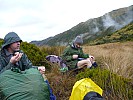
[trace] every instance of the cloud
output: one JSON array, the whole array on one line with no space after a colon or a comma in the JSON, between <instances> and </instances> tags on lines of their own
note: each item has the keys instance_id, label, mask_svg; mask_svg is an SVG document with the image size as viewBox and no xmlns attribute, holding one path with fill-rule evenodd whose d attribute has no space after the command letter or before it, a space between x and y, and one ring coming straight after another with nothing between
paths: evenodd
<instances>
[{"instance_id":1,"label":"cloud","mask_svg":"<svg viewBox=\"0 0 133 100\"><path fill-rule=\"evenodd\" d=\"M107 28L111 26L115 26L113 25L120 27L120 24L116 22L116 21L111 18L109 14L106 14L104 17L103 22L105 27Z\"/></svg>"}]
</instances>

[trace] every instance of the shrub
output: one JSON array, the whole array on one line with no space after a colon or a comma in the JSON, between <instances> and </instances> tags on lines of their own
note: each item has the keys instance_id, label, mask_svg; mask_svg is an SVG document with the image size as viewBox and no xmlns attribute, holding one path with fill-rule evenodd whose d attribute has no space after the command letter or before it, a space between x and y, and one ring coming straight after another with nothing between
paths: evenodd
<instances>
[{"instance_id":1,"label":"shrub","mask_svg":"<svg viewBox=\"0 0 133 100\"><path fill-rule=\"evenodd\" d=\"M55 55L60 56L62 53L65 47L66 46L56 46L46 47L42 46L44 47L40 47L40 50L43 52L47 52L48 55Z\"/></svg>"},{"instance_id":2,"label":"shrub","mask_svg":"<svg viewBox=\"0 0 133 100\"><path fill-rule=\"evenodd\" d=\"M121 100L119 99L127 100L131 100L129 99L133 98L133 84L132 84L130 79L127 79L117 75L113 73L112 73L108 70L98 68L96 69L86 69L85 72L82 72L77 75L76 78L79 80L83 78L88 78L88 77L92 79L95 83L101 87L104 91L103 95L105 99L110 98L111 100L115 99L113 100Z\"/></svg>"},{"instance_id":3,"label":"shrub","mask_svg":"<svg viewBox=\"0 0 133 100\"><path fill-rule=\"evenodd\" d=\"M32 61L33 65L38 66L40 66L42 61L44 61L45 57L47 54L46 52L41 52L39 48L33 44L30 44L26 42L22 42L21 47L22 50L27 54L28 58Z\"/></svg>"},{"instance_id":4,"label":"shrub","mask_svg":"<svg viewBox=\"0 0 133 100\"><path fill-rule=\"evenodd\" d=\"M0 41L0 48L3 43L3 40L1 38Z\"/></svg>"}]
</instances>

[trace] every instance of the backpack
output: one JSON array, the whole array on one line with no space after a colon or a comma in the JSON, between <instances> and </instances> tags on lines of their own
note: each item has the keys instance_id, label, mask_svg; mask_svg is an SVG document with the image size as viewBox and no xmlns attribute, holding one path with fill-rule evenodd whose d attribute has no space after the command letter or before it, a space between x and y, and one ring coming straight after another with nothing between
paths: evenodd
<instances>
[{"instance_id":1,"label":"backpack","mask_svg":"<svg viewBox=\"0 0 133 100\"><path fill-rule=\"evenodd\" d=\"M51 63L55 63L59 65L60 66L59 70L62 72L66 72L68 69L68 68L65 63L65 61L62 61L64 60L60 57L55 55L48 55L47 57L46 55L46 60L50 61Z\"/></svg>"},{"instance_id":2,"label":"backpack","mask_svg":"<svg viewBox=\"0 0 133 100\"><path fill-rule=\"evenodd\" d=\"M24 71L23 72L23 73L16 72L9 70L4 71L1 75L0 73L0 100L50 100L50 93L48 85L44 80L42 76L38 70L33 68L29 68L31 69L28 69Z\"/></svg>"}]
</instances>

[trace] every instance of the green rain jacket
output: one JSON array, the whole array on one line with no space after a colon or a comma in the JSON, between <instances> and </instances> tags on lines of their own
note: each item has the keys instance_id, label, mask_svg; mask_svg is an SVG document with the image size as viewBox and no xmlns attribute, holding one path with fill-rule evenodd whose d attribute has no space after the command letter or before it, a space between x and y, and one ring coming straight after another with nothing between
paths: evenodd
<instances>
[{"instance_id":1,"label":"green rain jacket","mask_svg":"<svg viewBox=\"0 0 133 100\"><path fill-rule=\"evenodd\" d=\"M18 60L18 64L14 64L10 63L10 62L7 58L5 52L5 50L4 50L6 46L12 43L19 41L21 42L22 41L16 33L12 32L11 32L5 36L4 40L4 44L3 44L1 49L0 52L0 73L1 73L9 69L16 68L20 69L21 71L25 71L23 70L28 69L32 67L32 63L28 58L26 54L21 50L19 51L24 54L22 56L21 58L19 62Z\"/></svg>"},{"instance_id":2,"label":"green rain jacket","mask_svg":"<svg viewBox=\"0 0 133 100\"><path fill-rule=\"evenodd\" d=\"M70 43L72 44L69 44L68 48L67 46L63 53L61 57L62 57L62 58L66 63L67 67L68 65L69 70L76 68L78 66L76 66L78 61L80 60L77 59L73 59L73 55L78 55L78 58L84 58L84 59L89 57L89 55L84 53L83 52L82 48L80 47L81 48L76 48L74 44L75 43Z\"/></svg>"},{"instance_id":3,"label":"green rain jacket","mask_svg":"<svg viewBox=\"0 0 133 100\"><path fill-rule=\"evenodd\" d=\"M42 76L38 70L34 68L30 68L32 67L32 64L30 60L28 59L26 54L21 50L19 52L23 53L23 54L20 60L15 64L10 63L10 57L11 57L14 55L9 53L9 58L8 55L6 52L6 48L4 48L12 43L19 41L21 42L22 41L15 32L11 32L7 34L4 39L4 43L0 51L0 100L50 100L50 94L48 86L46 82L44 82L44 80ZM26 70L27 69L29 70Z\"/></svg>"}]
</instances>

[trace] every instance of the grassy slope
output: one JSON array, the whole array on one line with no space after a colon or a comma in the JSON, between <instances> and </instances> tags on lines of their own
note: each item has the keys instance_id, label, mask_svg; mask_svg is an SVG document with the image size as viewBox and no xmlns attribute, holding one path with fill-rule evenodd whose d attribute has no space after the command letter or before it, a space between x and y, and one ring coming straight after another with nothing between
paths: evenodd
<instances>
[{"instance_id":1,"label":"grassy slope","mask_svg":"<svg viewBox=\"0 0 133 100\"><path fill-rule=\"evenodd\" d=\"M94 56L96 61L97 61L100 68L104 68L109 70L114 73L118 73L116 74L127 78L132 79L132 83L133 81L133 60L132 62L133 56L133 42L124 42L122 43L112 43L100 45L90 46L83 46L83 51L84 49L85 53L88 53ZM69 100L69 98L71 94L72 88L74 84L77 80L74 74L72 73L62 74L60 73L55 65L51 65L53 66L53 70L49 73L47 73L47 77L53 89L54 93L57 97L58 100ZM124 89L123 90L121 86L121 90L118 91L114 90L112 90L118 92L117 94L110 95L110 96L105 93L104 94L104 98L106 98L108 100L113 100L123 98L123 97L128 100L129 97L127 95L123 96L120 94L122 94ZM109 85L107 84L102 84L105 85ZM128 91L127 93L130 91L126 90ZM116 84L119 85L121 84ZM116 92L112 92L114 93Z\"/></svg>"},{"instance_id":2,"label":"grassy slope","mask_svg":"<svg viewBox=\"0 0 133 100\"><path fill-rule=\"evenodd\" d=\"M128 78L133 78L133 60L132 62L133 56L133 42L131 41L127 42L119 43L121 42L113 43L105 44L101 45L89 46L84 46L84 51L89 54L94 55L94 56L98 62L102 63L103 66L101 67L104 67L118 74Z\"/></svg>"}]
</instances>

